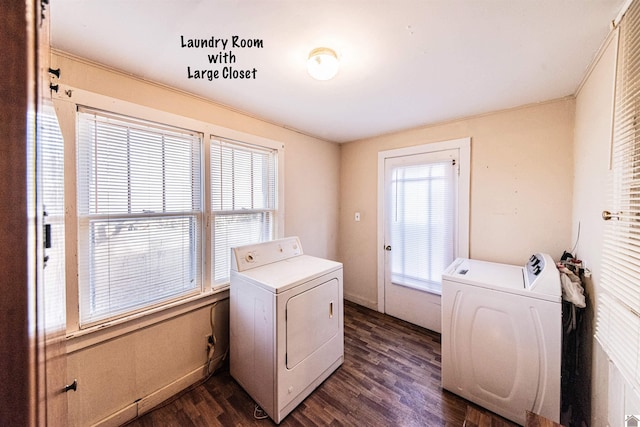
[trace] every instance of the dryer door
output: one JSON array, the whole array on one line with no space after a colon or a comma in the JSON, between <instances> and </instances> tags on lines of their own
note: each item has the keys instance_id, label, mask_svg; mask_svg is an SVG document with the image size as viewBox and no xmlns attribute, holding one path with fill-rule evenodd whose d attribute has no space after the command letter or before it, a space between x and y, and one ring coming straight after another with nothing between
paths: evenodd
<instances>
[{"instance_id":1,"label":"dryer door","mask_svg":"<svg viewBox=\"0 0 640 427\"><path fill-rule=\"evenodd\" d=\"M340 268L285 291L277 296L278 329L277 364L276 369L278 380L277 397L278 419L282 418L292 410L343 363L344 355L342 268Z\"/></svg>"},{"instance_id":2,"label":"dryer door","mask_svg":"<svg viewBox=\"0 0 640 427\"><path fill-rule=\"evenodd\" d=\"M339 282L336 277L288 299L286 306L286 363L287 369L292 369L340 333L339 305L340 301Z\"/></svg>"}]
</instances>

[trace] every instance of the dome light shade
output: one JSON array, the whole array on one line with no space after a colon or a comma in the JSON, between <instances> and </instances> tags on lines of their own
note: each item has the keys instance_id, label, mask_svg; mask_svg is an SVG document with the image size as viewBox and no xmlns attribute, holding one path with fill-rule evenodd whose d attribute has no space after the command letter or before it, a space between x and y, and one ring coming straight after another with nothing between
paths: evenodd
<instances>
[{"instance_id":1,"label":"dome light shade","mask_svg":"<svg viewBox=\"0 0 640 427\"><path fill-rule=\"evenodd\" d=\"M307 63L308 73L314 78L318 80L328 80L334 77L338 73L339 64L337 56L335 51L331 49L323 47L320 47L312 50L309 55Z\"/></svg>"}]
</instances>

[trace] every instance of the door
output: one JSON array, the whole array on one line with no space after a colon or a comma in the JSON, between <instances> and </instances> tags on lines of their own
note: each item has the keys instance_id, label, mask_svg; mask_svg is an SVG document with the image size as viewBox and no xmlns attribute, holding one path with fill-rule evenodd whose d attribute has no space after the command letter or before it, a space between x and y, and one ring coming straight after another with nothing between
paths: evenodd
<instances>
[{"instance_id":1,"label":"door","mask_svg":"<svg viewBox=\"0 0 640 427\"><path fill-rule=\"evenodd\" d=\"M56 90L61 70L51 70L50 65L49 33L50 17L48 6L43 1L39 16L38 41L38 50L39 78L36 120L36 156L35 169L37 225L36 241L38 258L36 264L36 287L37 351L38 425L56 425L65 424L67 419L66 374L66 311L65 276L65 232L64 221L65 217L64 194L64 145L52 99L52 92Z\"/></svg>"},{"instance_id":2,"label":"door","mask_svg":"<svg viewBox=\"0 0 640 427\"><path fill-rule=\"evenodd\" d=\"M41 102L37 120L37 140L39 156L37 163L37 182L40 201L38 208L42 214L42 236L43 258L38 270L42 281L37 288L37 311L40 346L44 352L44 366L40 367L44 376L45 408L47 425L54 425L67 418L67 399L64 394L66 382L66 317L64 207L64 145L53 106L50 100L46 99Z\"/></svg>"},{"instance_id":3,"label":"door","mask_svg":"<svg viewBox=\"0 0 640 427\"><path fill-rule=\"evenodd\" d=\"M383 283L381 299L384 312L417 325L439 332L441 328L441 317L440 302L442 273L456 257L468 255L468 161L469 139L427 145L407 150L396 150L386 153L380 164L383 176L381 188L382 216L381 231L382 237L381 258Z\"/></svg>"}]
</instances>

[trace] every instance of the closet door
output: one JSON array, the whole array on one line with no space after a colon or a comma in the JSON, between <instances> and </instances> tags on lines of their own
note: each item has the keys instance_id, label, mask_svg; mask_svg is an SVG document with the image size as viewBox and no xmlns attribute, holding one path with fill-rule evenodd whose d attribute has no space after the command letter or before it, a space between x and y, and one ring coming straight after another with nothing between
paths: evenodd
<instances>
[{"instance_id":1,"label":"closet door","mask_svg":"<svg viewBox=\"0 0 640 427\"><path fill-rule=\"evenodd\" d=\"M36 303L38 363L37 387L38 391L38 425L59 425L67 423L67 390L72 392L73 379L68 380L66 370L66 307L65 278L65 249L64 144L51 96L56 90L61 70L51 70L49 40L50 20L49 5L43 2L41 12L36 14L38 37L37 51L38 63L38 87L36 103L35 190L36 220Z\"/></svg>"}]
</instances>

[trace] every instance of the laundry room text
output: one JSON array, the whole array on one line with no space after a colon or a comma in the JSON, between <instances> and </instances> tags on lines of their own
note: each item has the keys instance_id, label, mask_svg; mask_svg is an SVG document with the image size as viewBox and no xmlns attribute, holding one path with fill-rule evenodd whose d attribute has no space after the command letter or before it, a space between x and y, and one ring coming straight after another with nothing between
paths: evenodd
<instances>
[{"instance_id":1,"label":"laundry room text","mask_svg":"<svg viewBox=\"0 0 640 427\"><path fill-rule=\"evenodd\" d=\"M187 79L205 80L212 81L220 79L231 80L239 80L256 79L259 71L255 66L240 65L239 58L243 56L242 52L248 49L264 49L264 39L256 38L247 38L236 35L227 38L213 36L202 38L180 35L179 44L180 48L189 50L196 49L203 49L202 62L206 61L206 65L187 65L186 70Z\"/></svg>"}]
</instances>

